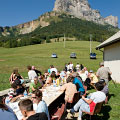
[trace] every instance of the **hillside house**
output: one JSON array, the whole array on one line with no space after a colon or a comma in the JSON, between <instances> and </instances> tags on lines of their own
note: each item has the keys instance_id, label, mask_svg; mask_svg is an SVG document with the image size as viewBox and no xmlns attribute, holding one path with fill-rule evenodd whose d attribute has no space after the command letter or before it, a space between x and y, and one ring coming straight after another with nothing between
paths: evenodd
<instances>
[{"instance_id":1,"label":"hillside house","mask_svg":"<svg viewBox=\"0 0 120 120\"><path fill-rule=\"evenodd\" d=\"M104 48L103 54L103 58L105 67L109 67L112 73L112 79L118 83L120 83L120 31L118 32L108 39L96 47L97 50L101 50L99 49Z\"/></svg>"}]
</instances>

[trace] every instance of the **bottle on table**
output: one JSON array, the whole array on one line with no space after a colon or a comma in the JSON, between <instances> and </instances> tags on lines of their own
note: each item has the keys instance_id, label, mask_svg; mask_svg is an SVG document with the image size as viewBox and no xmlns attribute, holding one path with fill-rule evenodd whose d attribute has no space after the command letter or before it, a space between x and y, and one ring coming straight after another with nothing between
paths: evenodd
<instances>
[{"instance_id":1,"label":"bottle on table","mask_svg":"<svg viewBox=\"0 0 120 120\"><path fill-rule=\"evenodd\" d=\"M28 93L27 95L27 90L25 90L24 93L24 97L27 97Z\"/></svg>"},{"instance_id":2,"label":"bottle on table","mask_svg":"<svg viewBox=\"0 0 120 120\"><path fill-rule=\"evenodd\" d=\"M53 79L53 87L56 87L56 81L57 80Z\"/></svg>"},{"instance_id":3,"label":"bottle on table","mask_svg":"<svg viewBox=\"0 0 120 120\"><path fill-rule=\"evenodd\" d=\"M60 80L58 79L56 81L58 87L60 84Z\"/></svg>"},{"instance_id":4,"label":"bottle on table","mask_svg":"<svg viewBox=\"0 0 120 120\"><path fill-rule=\"evenodd\" d=\"M5 102L6 105L8 105L10 101L9 97L6 97Z\"/></svg>"}]
</instances>

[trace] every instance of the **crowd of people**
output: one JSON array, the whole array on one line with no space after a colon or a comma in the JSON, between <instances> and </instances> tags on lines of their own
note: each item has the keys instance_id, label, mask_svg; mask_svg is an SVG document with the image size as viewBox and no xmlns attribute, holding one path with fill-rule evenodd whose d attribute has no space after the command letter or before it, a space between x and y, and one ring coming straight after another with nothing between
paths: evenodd
<instances>
[{"instance_id":1,"label":"crowd of people","mask_svg":"<svg viewBox=\"0 0 120 120\"><path fill-rule=\"evenodd\" d=\"M52 85L53 84L57 85L61 85L60 91L65 91L65 97L64 99L66 103L70 103L73 101L74 95L75 93L79 92L81 97L81 98L70 111L71 115L75 112L79 111L79 115L78 119L81 120L82 118L82 111L90 112L93 108L93 106L99 102L105 101L106 97L107 96L109 92L108 88L109 76L110 75L112 74L109 68L105 67L103 62L100 63L100 67L95 74L92 70L88 71L86 66L85 68L82 64L77 63L75 67L71 61L70 63L66 64L65 63L65 67L62 71L58 71L52 64L48 70L45 70L44 74L43 74L33 66L27 66L28 73L28 77L31 83L30 84L29 88L26 88L24 83L24 79L20 74L17 69L13 70L13 71L9 79L11 86L10 90L8 94L8 98L7 96L4 104L1 98L0 105L0 114L4 113L5 114L12 116L14 116L15 120L17 119L12 110L8 110L10 109L6 104L10 101L14 102L15 101L19 98L23 96L24 96L25 91L26 93L32 96L32 99L27 99L20 101L19 106L22 113L24 117L23 120L29 120L33 119L38 120L50 120L50 116L49 113L48 108L44 100L42 100L42 93L41 89L46 86ZM89 97L90 98L85 98L86 92L85 85L88 89L92 87L96 89L96 92L92 93ZM35 112L33 109L33 103L37 103L37 109ZM9 120L13 120L13 119L9 117Z\"/></svg>"}]
</instances>

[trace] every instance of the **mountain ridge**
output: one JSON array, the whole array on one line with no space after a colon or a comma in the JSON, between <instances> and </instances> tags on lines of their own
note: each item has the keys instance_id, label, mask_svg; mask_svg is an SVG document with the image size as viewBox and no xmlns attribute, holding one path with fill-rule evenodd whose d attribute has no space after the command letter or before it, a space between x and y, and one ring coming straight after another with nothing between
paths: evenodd
<instances>
[{"instance_id":1,"label":"mountain ridge","mask_svg":"<svg viewBox=\"0 0 120 120\"><path fill-rule=\"evenodd\" d=\"M47 21L45 21L46 17L48 19L52 16L57 16L63 13L68 14L73 16L71 17L76 17L80 19L91 21L92 21L99 24L106 25L106 24L111 25L114 27L118 27L118 18L113 16L112 15L105 18L103 18L98 10L95 10L91 8L89 2L88 4L88 0L56 0L55 3L53 10L54 11L48 12L38 17L39 18L22 24L19 24L15 26L10 27L8 26L4 27L0 27L0 36L4 36L15 35L15 36L21 34L26 34L31 32L35 30L36 28L41 27L41 28L49 25L51 24ZM77 12L76 10L77 8Z\"/></svg>"},{"instance_id":2,"label":"mountain ridge","mask_svg":"<svg viewBox=\"0 0 120 120\"><path fill-rule=\"evenodd\" d=\"M55 3L53 10L54 11L60 11L58 12L62 11L66 12L72 15L73 15L78 18L83 19L83 18L89 21L92 21L96 23L103 24L103 25L105 24L109 24L115 27L118 27L118 18L117 16L113 16L111 15L105 18L104 18L101 16L99 11L91 8L90 4L89 4L88 0L56 0Z\"/></svg>"}]
</instances>

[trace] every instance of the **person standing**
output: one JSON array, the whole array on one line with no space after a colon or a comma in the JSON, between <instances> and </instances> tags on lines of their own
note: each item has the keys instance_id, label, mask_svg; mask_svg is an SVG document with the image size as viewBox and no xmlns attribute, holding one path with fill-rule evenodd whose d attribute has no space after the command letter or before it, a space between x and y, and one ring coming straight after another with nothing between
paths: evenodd
<instances>
[{"instance_id":1,"label":"person standing","mask_svg":"<svg viewBox=\"0 0 120 120\"><path fill-rule=\"evenodd\" d=\"M98 80L103 79L104 79L107 85L109 81L109 77L112 73L108 67L104 67L104 62L101 62L100 65L100 67L97 71L96 76L100 79Z\"/></svg>"}]
</instances>

